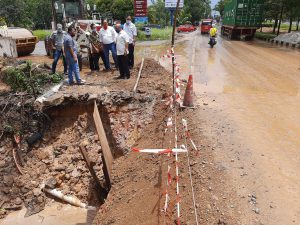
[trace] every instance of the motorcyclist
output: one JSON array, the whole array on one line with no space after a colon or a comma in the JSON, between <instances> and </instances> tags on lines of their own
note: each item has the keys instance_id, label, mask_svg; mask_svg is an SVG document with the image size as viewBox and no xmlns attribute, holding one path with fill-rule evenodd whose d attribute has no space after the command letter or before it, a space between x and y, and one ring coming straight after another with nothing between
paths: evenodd
<instances>
[{"instance_id":1,"label":"motorcyclist","mask_svg":"<svg viewBox=\"0 0 300 225\"><path fill-rule=\"evenodd\" d=\"M213 24L212 27L209 32L210 38L210 40L209 45L213 39L214 40L214 42L217 35L217 29L215 24Z\"/></svg>"},{"instance_id":2,"label":"motorcyclist","mask_svg":"<svg viewBox=\"0 0 300 225\"><path fill-rule=\"evenodd\" d=\"M212 27L209 32L211 38L212 37L216 37L217 33L217 29L215 24L213 24Z\"/></svg>"}]
</instances>

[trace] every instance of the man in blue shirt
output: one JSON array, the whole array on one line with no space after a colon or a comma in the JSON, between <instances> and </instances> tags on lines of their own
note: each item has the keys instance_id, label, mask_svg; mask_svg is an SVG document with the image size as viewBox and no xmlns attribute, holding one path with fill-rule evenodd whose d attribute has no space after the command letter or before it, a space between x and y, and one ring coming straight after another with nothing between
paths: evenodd
<instances>
[{"instance_id":1,"label":"man in blue shirt","mask_svg":"<svg viewBox=\"0 0 300 225\"><path fill-rule=\"evenodd\" d=\"M70 26L68 29L68 34L65 36L64 41L64 46L66 57L66 58L68 65L68 71L69 83L70 85L74 84L73 76L73 72L75 74L75 78L78 85L79 84L80 85L85 83L85 81L83 80L81 80L80 75L78 62L77 53L77 45L74 39L72 38L75 36L76 32L74 27Z\"/></svg>"}]
</instances>

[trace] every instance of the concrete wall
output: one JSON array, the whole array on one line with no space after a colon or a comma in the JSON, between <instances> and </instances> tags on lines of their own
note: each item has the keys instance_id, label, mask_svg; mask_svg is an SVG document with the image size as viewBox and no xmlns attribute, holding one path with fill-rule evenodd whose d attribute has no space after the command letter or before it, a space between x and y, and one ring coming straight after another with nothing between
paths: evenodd
<instances>
[{"instance_id":1,"label":"concrete wall","mask_svg":"<svg viewBox=\"0 0 300 225\"><path fill-rule=\"evenodd\" d=\"M15 40L14 40L10 37L0 37L0 56L5 56L3 55L10 57L16 57L18 56L17 51Z\"/></svg>"}]
</instances>

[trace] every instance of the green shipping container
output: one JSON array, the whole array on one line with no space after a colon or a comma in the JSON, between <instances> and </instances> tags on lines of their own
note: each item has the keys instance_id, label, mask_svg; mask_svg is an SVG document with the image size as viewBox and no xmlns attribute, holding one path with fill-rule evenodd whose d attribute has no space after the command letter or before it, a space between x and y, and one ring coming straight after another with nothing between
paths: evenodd
<instances>
[{"instance_id":1,"label":"green shipping container","mask_svg":"<svg viewBox=\"0 0 300 225\"><path fill-rule=\"evenodd\" d=\"M225 6L223 20L223 25L238 27L259 27L261 23L263 10L264 0L226 0L225 2Z\"/></svg>"}]
</instances>

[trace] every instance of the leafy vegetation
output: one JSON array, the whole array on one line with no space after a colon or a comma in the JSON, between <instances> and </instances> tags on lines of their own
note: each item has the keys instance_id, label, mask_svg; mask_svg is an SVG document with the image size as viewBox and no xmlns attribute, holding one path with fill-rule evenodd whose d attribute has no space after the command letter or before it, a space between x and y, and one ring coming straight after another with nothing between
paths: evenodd
<instances>
[{"instance_id":1,"label":"leafy vegetation","mask_svg":"<svg viewBox=\"0 0 300 225\"><path fill-rule=\"evenodd\" d=\"M63 78L64 77L60 74L50 74L47 72L40 72L42 71L37 72L37 67L33 68L31 62L27 61L26 64L23 64L17 67L13 67L9 68L3 72L3 81L10 86L13 91L25 91L36 96L41 93L43 92L43 87L48 84L57 83L59 83Z\"/></svg>"},{"instance_id":2,"label":"leafy vegetation","mask_svg":"<svg viewBox=\"0 0 300 225\"><path fill-rule=\"evenodd\" d=\"M149 23L154 24L158 24L162 26L166 26L169 24L170 18L170 11L165 8L165 4L163 0L158 0L156 3L148 7L148 15Z\"/></svg>"},{"instance_id":3,"label":"leafy vegetation","mask_svg":"<svg viewBox=\"0 0 300 225\"><path fill-rule=\"evenodd\" d=\"M223 17L224 13L225 6L226 0L220 0L215 6L214 10L217 11L219 11L221 17Z\"/></svg>"},{"instance_id":4,"label":"leafy vegetation","mask_svg":"<svg viewBox=\"0 0 300 225\"><path fill-rule=\"evenodd\" d=\"M18 26L33 29L31 30L44 29L51 29L52 14L51 9L51 1L47 0L0 0L0 14L4 19L8 26ZM90 6L96 5L97 11L102 14L111 13L114 19L118 19L125 23L125 18L129 15L134 15L134 0L88 0L84 2L91 4ZM202 18L208 17L211 11L210 6L210 0L185 0L184 8L180 10L180 14L178 18L178 23L185 23L186 21L197 22ZM165 8L164 0L157 0L154 4L148 7L148 12L149 22L166 26L170 24L170 14L169 10Z\"/></svg>"},{"instance_id":5,"label":"leafy vegetation","mask_svg":"<svg viewBox=\"0 0 300 225\"><path fill-rule=\"evenodd\" d=\"M32 29L43 28L41 29L50 28L52 19L51 12L51 1L47 0L0 0L0 13L1 17L3 17L5 21L8 26L17 26L24 27Z\"/></svg>"}]
</instances>

